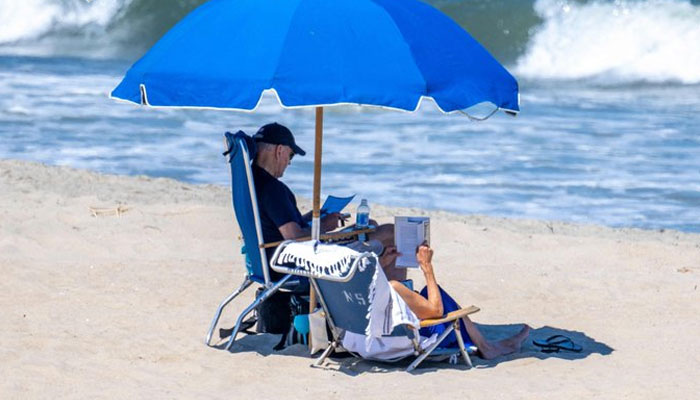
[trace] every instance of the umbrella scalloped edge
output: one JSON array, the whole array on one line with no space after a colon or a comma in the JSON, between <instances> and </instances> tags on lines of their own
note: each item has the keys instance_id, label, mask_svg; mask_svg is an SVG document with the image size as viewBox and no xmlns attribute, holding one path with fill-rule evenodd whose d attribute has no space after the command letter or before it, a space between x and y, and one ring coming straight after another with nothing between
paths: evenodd
<instances>
[{"instance_id":1,"label":"umbrella scalloped edge","mask_svg":"<svg viewBox=\"0 0 700 400\"><path fill-rule=\"evenodd\" d=\"M295 106L291 106L285 105L274 88L263 90L255 106L251 109L228 107L198 106L175 106L153 105L148 101L147 87L143 84L140 84L141 99L140 103L114 96L111 92L109 98L115 100L128 103L142 105L157 109L159 108L168 109L188 109L211 110L231 110L251 113L257 110L265 95L273 95L277 99L277 103L284 109L296 109L322 107L345 106L357 106L370 107L395 111L409 112L409 113L417 111L421 106L424 100L428 100L432 102L438 110L445 114L461 113L473 120L479 121L487 119L500 110L514 116L518 114L519 110L512 110L496 106L496 109L486 117L482 118L472 116L465 111L470 108L460 110L448 111L443 110L435 100L429 96L420 96L415 108L416 109L410 110L380 105L352 103L345 102L325 104L314 104ZM520 93L518 93L518 106L520 103ZM483 102L478 104L488 103L495 106L492 102Z\"/></svg>"}]
</instances>

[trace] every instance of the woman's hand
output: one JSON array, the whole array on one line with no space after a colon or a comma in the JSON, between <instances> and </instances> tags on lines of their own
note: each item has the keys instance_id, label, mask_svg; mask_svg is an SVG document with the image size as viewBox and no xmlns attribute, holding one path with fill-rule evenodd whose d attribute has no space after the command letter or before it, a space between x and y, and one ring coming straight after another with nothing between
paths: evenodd
<instances>
[{"instance_id":1,"label":"woman's hand","mask_svg":"<svg viewBox=\"0 0 700 400\"><path fill-rule=\"evenodd\" d=\"M427 304L423 311L426 318L437 318L443 315L444 309L440 292L433 269L432 262L433 251L425 241L416 249L416 257L425 278L427 291Z\"/></svg>"},{"instance_id":2,"label":"woman's hand","mask_svg":"<svg viewBox=\"0 0 700 400\"><path fill-rule=\"evenodd\" d=\"M424 274L429 273L433 273L432 261L433 251L428 245L427 242L423 242L422 244L418 246L416 257L420 267Z\"/></svg>"}]
</instances>

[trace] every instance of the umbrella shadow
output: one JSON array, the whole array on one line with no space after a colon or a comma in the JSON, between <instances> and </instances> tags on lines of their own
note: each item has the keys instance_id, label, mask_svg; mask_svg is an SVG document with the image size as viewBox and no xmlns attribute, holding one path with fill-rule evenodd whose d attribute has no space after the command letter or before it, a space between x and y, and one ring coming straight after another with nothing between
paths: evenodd
<instances>
[{"instance_id":1,"label":"umbrella shadow","mask_svg":"<svg viewBox=\"0 0 700 400\"><path fill-rule=\"evenodd\" d=\"M229 351L234 354L250 352L254 352L264 357L271 356L293 356L307 359L311 368L341 372L351 376L356 376L365 373L385 373L405 370L412 360L408 359L393 363L388 363L361 359L353 356L347 352L335 353L329 357L322 366L314 366L322 352L320 351L312 356L309 352L309 347L305 344L294 344L279 350L274 350L274 346L280 342L281 335L264 333L266 334L244 334L238 337ZM210 347L225 351L229 338L225 338Z\"/></svg>"},{"instance_id":2,"label":"umbrella shadow","mask_svg":"<svg viewBox=\"0 0 700 400\"><path fill-rule=\"evenodd\" d=\"M470 356L475 369L492 368L504 362L527 358L536 358L542 360L553 358L558 358L572 361L585 358L592 354L609 355L615 350L608 345L588 336L583 332L548 326L544 326L536 329L531 329L529 337L522 344L521 351L489 360L484 359L476 355ZM406 367L414 360L411 356L406 359L392 364L354 358L336 360L337 365L328 367L327 368L354 376L366 373L385 373L397 371L405 371ZM554 335L563 335L568 337L583 349L579 352L559 351L560 352L546 353L542 352L540 347L534 345L532 341L543 341ZM522 330L522 324L510 324L494 325L476 324L479 329L489 341L498 341L509 337ZM411 373L418 375L437 372L444 369L469 370L460 358L458 364L454 365L444 361L433 361L429 359L424 361Z\"/></svg>"},{"instance_id":3,"label":"umbrella shadow","mask_svg":"<svg viewBox=\"0 0 700 400\"><path fill-rule=\"evenodd\" d=\"M295 344L288 346L281 350L274 350L282 335L266 334L245 334L238 337L229 351L232 354L254 352L264 357L271 356L291 356L304 358L308 360L310 368L339 372L352 376L358 376L365 373L387 373L404 371L413 360L411 357L394 363L368 360L356 357L346 352L335 353L327 358L323 366L314 366L322 352L311 355L307 344ZM222 339L211 347L221 350L225 350L228 339ZM438 366L441 364L427 360L421 364Z\"/></svg>"},{"instance_id":4,"label":"umbrella shadow","mask_svg":"<svg viewBox=\"0 0 700 400\"><path fill-rule=\"evenodd\" d=\"M524 358L536 358L542 360L553 358L568 360L576 360L583 359L593 354L608 356L615 350L607 344L600 342L580 331L571 330L549 326L544 326L535 329L531 329L529 337L522 344L521 351L490 360L475 357L474 363L477 368L491 368L501 363ZM568 337L577 345L581 347L581 352L561 350L557 352L542 352L542 348L534 345L534 341L543 342L548 338L555 335L562 335ZM502 340L516 332L523 326L519 324L493 325L476 324L486 338L492 341Z\"/></svg>"},{"instance_id":5,"label":"umbrella shadow","mask_svg":"<svg viewBox=\"0 0 700 400\"><path fill-rule=\"evenodd\" d=\"M470 356L475 368L492 368L504 362L527 358L536 358L542 360L556 358L573 361L586 358L590 355L595 354L606 356L611 354L615 350L608 345L588 336L584 332L549 326L543 326L530 331L529 337L523 342L521 351L489 360L483 359L475 355ZM370 373L382 373L403 372L415 358L411 357L392 363L375 361L358 358L345 353L339 353L331 356L322 366L316 367L311 364L311 367L343 373L350 376L357 376ZM238 338L231 349L232 353L248 352L252 351L266 357L272 355L302 357L314 363L321 353L314 355L309 354L308 346L300 344L295 344L278 351L272 349L280 341L280 335L265 334L247 335ZM554 335L564 335L583 348L580 352L563 351L548 353L542 352L540 347L534 345L532 341L543 341ZM522 328L522 324L505 324L497 325L475 324L489 341L497 341L511 336L516 333ZM417 369L410 373L415 374L433 373L445 369L466 370L470 369L460 359L458 364L451 364L445 361L434 361L427 359L421 363ZM213 347L223 350L228 342L224 340Z\"/></svg>"},{"instance_id":6,"label":"umbrella shadow","mask_svg":"<svg viewBox=\"0 0 700 400\"><path fill-rule=\"evenodd\" d=\"M249 334L242 332L238 337L229 351L235 353L255 352L262 356L266 357L272 355L276 355L302 357L312 359L307 345L301 344L295 344L287 346L280 350L273 349L280 341L282 335L265 333L253 334ZM228 338L224 338L211 347L221 350L225 350L228 343Z\"/></svg>"}]
</instances>

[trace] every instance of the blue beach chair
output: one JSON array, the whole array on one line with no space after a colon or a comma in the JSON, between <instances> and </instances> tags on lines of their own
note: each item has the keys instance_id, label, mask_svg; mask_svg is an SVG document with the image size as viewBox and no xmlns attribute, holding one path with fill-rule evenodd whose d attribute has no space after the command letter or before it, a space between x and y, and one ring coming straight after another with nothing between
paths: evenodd
<instances>
[{"instance_id":1,"label":"blue beach chair","mask_svg":"<svg viewBox=\"0 0 700 400\"><path fill-rule=\"evenodd\" d=\"M373 253L358 253L347 272L341 276L333 276L308 269L309 261L296 256L285 258L284 249L292 242L287 241L278 247L271 260L271 268L277 272L307 277L318 296L332 334L332 340L329 346L314 365L320 366L338 347L342 346L346 331L364 335L369 322L367 317L370 310L370 287L379 261ZM408 366L407 371L411 371L428 357L448 358L455 360L461 355L467 365L473 367L469 354L477 351L476 347L466 348L459 327L461 317L480 311L476 306L470 306L450 313L441 318L420 321L420 328L446 323L451 323L431 346L423 349L419 342L419 332L415 327L408 325L397 325L389 336L403 336L410 340L415 360ZM458 348L443 348L439 345L452 331L456 335ZM394 362L399 359L382 359L378 361ZM295 259L290 263L288 259Z\"/></svg>"},{"instance_id":2,"label":"blue beach chair","mask_svg":"<svg viewBox=\"0 0 700 400\"><path fill-rule=\"evenodd\" d=\"M259 212L251 166L251 162L255 157L255 144L252 138L241 131L234 134L227 132L225 136L226 151L224 154L230 164L231 172L231 182L233 206L235 214L244 241L246 274L240 287L221 302L212 321L205 340L206 345L210 345L212 336L224 308L236 297L254 283L262 285L263 289L251 304L243 310L237 319L226 348L227 350L231 348L246 316L278 290L289 291L295 291L304 286L299 277L288 274L275 281L271 277L263 241Z\"/></svg>"}]
</instances>

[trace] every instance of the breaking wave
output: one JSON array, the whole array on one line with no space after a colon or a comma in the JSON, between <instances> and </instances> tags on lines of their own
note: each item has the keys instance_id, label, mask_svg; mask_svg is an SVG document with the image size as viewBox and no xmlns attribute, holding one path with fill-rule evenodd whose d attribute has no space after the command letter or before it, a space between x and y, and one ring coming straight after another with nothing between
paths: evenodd
<instances>
[{"instance_id":1,"label":"breaking wave","mask_svg":"<svg viewBox=\"0 0 700 400\"><path fill-rule=\"evenodd\" d=\"M700 0L427 0L464 27L498 59L512 69L516 76L538 80L594 80L604 82L676 82L686 84L700 84ZM134 60L154 44L171 26L206 0L0 0L0 54L53 57L69 56Z\"/></svg>"},{"instance_id":2,"label":"breaking wave","mask_svg":"<svg viewBox=\"0 0 700 400\"><path fill-rule=\"evenodd\" d=\"M526 51L518 60L515 71L518 75L538 79L592 79L603 83L656 82L675 82L685 84L696 84L700 82L700 8L689 1L659 0L639 1L596 1L585 3L575 1L539 0L535 4L535 12L545 21L534 30Z\"/></svg>"},{"instance_id":3,"label":"breaking wave","mask_svg":"<svg viewBox=\"0 0 700 400\"><path fill-rule=\"evenodd\" d=\"M146 50L171 27L180 19L206 0L0 0L0 26L4 26L0 33L0 52L7 54L14 54L40 56L73 56L95 58L117 58L134 59Z\"/></svg>"}]
</instances>

